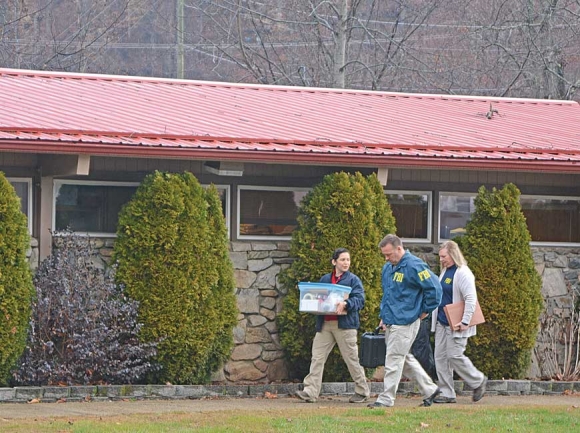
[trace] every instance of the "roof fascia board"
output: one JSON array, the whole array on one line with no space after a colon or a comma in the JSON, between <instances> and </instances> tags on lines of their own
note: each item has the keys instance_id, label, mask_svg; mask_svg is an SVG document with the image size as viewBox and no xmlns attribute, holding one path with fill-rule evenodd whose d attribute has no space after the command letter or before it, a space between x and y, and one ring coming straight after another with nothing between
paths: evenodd
<instances>
[{"instance_id":1,"label":"roof fascia board","mask_svg":"<svg viewBox=\"0 0 580 433\"><path fill-rule=\"evenodd\" d=\"M497 170L566 173L580 173L580 162L558 161L528 161L516 159L466 158L425 157L421 158L402 156L359 155L347 154L332 154L308 152L303 153L247 150L234 150L187 148L147 147L146 152L142 146L123 146L57 142L51 143L27 143L21 142L13 143L0 141L0 151L16 151L28 153L77 154L89 154L95 156L130 157L153 158L233 161L263 163L307 164L370 167L384 166L395 167L440 168L456 168L476 170Z\"/></svg>"}]
</instances>

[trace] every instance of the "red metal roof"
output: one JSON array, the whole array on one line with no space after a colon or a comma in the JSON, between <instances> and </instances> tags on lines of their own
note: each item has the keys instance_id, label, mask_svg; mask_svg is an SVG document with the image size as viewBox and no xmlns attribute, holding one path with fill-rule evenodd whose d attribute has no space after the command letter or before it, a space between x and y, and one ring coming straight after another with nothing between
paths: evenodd
<instances>
[{"instance_id":1,"label":"red metal roof","mask_svg":"<svg viewBox=\"0 0 580 433\"><path fill-rule=\"evenodd\" d=\"M204 159L373 166L418 166L559 171L580 172L580 106L577 102L505 98L415 94L224 83L182 80L4 69L0 68L0 150L55 153L85 153L97 155L125 155Z\"/></svg>"}]
</instances>

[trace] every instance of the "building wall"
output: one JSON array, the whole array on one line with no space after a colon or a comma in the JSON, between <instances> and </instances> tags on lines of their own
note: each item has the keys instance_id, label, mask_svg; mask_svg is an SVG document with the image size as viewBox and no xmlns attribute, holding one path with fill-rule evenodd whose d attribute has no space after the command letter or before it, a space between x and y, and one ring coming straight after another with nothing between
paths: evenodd
<instances>
[{"instance_id":1,"label":"building wall","mask_svg":"<svg viewBox=\"0 0 580 433\"><path fill-rule=\"evenodd\" d=\"M232 194L230 225L231 229L231 257L235 268L239 314L234 336L236 345L231 358L222 371L216 373L215 379L232 382L247 381L261 383L286 379L287 374L276 325L276 316L282 307L282 300L286 293L278 283L277 277L281 270L290 265L288 242L268 241L241 241L235 238L236 204L236 187L243 185L312 187L322 180L323 176L340 170L369 174L377 170L369 168L245 163L243 177L224 177L204 172L203 161L135 158L92 157L89 176L62 176L58 178L109 181L140 181L149 173L155 170L178 172L190 171L204 184L210 183L230 185ZM389 172L386 188L392 190L433 191L433 209L438 209L437 192L476 192L481 185L500 188L507 182L515 183L523 194L551 195L580 197L580 175L574 174L537 173L465 170L441 170L418 168L391 168ZM580 248L533 247L534 260L544 282L543 291L546 302L546 316L563 320L572 314L574 302L573 293L578 294L578 283L580 268ZM42 158L35 154L0 153L0 170L8 176L33 178L33 206L36 218L40 219L40 209L47 205L41 202ZM553 343L557 333L554 329L545 329L539 338L531 376L552 375L542 365L548 347ZM437 212L434 212L432 244L412 245L411 249L432 265L437 266L436 245ZM95 239L104 265L112 253L114 239ZM38 240L32 239L29 257L33 269L39 263ZM564 347L559 338L556 344L562 359ZM33 235L37 238L41 226L35 221Z\"/></svg>"},{"instance_id":2,"label":"building wall","mask_svg":"<svg viewBox=\"0 0 580 433\"><path fill-rule=\"evenodd\" d=\"M281 286L278 279L280 272L291 265L293 259L289 256L289 242L231 242L230 255L235 271L237 304L239 309L237 326L233 330L235 346L229 360L221 370L214 373L212 380L229 383L270 383L289 379L288 371L280 341L276 320L277 314L283 309L283 300L288 290ZM543 282L542 292L545 306L540 322L550 319L546 326L539 326L537 343L533 353L529 377L534 378L554 377L563 366L566 347L560 337L560 331L565 329L565 321L571 317L576 300L580 295L580 248L532 248L534 262ZM406 245L412 252L430 264L433 269L438 269L438 247L434 245ZM114 243L111 239L95 241L94 245L99 250L103 265L107 263L112 253ZM559 366L553 364L554 359Z\"/></svg>"}]
</instances>

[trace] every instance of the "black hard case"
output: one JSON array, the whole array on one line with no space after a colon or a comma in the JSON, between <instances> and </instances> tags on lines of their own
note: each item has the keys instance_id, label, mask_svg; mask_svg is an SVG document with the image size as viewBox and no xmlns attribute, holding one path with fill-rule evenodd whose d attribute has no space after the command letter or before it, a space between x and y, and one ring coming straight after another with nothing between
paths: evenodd
<instances>
[{"instance_id":1,"label":"black hard case","mask_svg":"<svg viewBox=\"0 0 580 433\"><path fill-rule=\"evenodd\" d=\"M369 368L375 368L379 366L384 366L385 362L386 348L385 339L385 335L379 332L380 328L376 328L374 332L366 332L362 334L359 355L360 364L364 367Z\"/></svg>"}]
</instances>

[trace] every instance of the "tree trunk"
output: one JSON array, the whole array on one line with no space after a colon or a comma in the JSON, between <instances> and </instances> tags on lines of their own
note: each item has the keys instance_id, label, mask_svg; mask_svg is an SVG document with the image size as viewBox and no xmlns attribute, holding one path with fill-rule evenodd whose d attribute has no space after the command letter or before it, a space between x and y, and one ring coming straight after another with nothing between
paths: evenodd
<instances>
[{"instance_id":1,"label":"tree trunk","mask_svg":"<svg viewBox=\"0 0 580 433\"><path fill-rule=\"evenodd\" d=\"M346 88L345 75L345 71L344 67L347 59L347 38L349 14L349 0L343 0L341 6L339 18L339 25L335 34L336 42L333 69L333 79L334 87L339 88Z\"/></svg>"}]
</instances>

